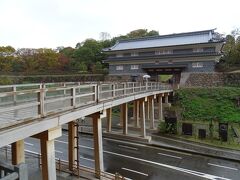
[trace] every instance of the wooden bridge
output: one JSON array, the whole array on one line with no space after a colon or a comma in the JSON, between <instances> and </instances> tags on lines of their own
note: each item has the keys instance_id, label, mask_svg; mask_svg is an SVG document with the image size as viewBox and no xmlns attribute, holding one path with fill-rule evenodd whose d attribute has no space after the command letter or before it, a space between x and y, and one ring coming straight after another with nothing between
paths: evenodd
<instances>
[{"instance_id":1,"label":"wooden bridge","mask_svg":"<svg viewBox=\"0 0 240 180\"><path fill-rule=\"evenodd\" d=\"M86 117L91 117L93 126L94 149L95 167L95 174L99 179L103 170L102 130L101 118L107 117L107 132L111 133L112 111L112 107L120 106L121 119L120 122L124 135L128 135L128 108L127 103L133 103L135 127L140 127L141 134L141 138L147 138L146 133L146 117L149 117L150 128L154 128L154 107L157 102L157 107L158 120L162 120L162 98L164 97L166 104L168 101L168 97L172 90L171 86L150 82L145 83L133 82L126 83L87 83L83 84L77 83L58 83L36 84L12 85L0 86L0 148L7 145L11 145L12 153L12 164L17 165L25 162L24 151L24 139L29 137L40 138L42 159L42 172L44 179L56 179L56 170L54 144L54 139L62 135L62 125L68 124L68 136L69 145L68 149L69 155L69 171L79 167L78 149L76 146L78 139L78 126L76 126L76 120Z\"/></svg>"}]
</instances>

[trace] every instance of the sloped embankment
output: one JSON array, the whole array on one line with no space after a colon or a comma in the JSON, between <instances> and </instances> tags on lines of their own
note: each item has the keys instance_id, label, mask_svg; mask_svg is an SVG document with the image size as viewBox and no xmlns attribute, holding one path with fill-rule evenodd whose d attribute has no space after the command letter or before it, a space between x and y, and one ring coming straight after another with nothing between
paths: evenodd
<instances>
[{"instance_id":1,"label":"sloped embankment","mask_svg":"<svg viewBox=\"0 0 240 180\"><path fill-rule=\"evenodd\" d=\"M176 91L176 104L181 110L181 115L183 120L187 120L206 121L215 120L221 122L235 122L240 123L240 88L228 87L219 87L215 88L190 88L180 89Z\"/></svg>"}]
</instances>

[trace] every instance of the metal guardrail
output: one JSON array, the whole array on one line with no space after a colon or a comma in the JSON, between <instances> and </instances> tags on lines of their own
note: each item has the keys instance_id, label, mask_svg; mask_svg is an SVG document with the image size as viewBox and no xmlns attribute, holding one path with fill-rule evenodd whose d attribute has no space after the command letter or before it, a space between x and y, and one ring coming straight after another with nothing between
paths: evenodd
<instances>
[{"instance_id":1,"label":"metal guardrail","mask_svg":"<svg viewBox=\"0 0 240 180\"><path fill-rule=\"evenodd\" d=\"M91 104L95 104L103 101L146 92L150 91L163 90L172 90L171 86L153 82L144 83L144 84L138 82L116 83L87 84L79 85L79 83L71 83L59 84L54 83L42 84L32 84L14 85L0 86L0 114L4 116L6 113L11 120L20 120L37 118L42 117L49 115Z\"/></svg>"},{"instance_id":2,"label":"metal guardrail","mask_svg":"<svg viewBox=\"0 0 240 180\"><path fill-rule=\"evenodd\" d=\"M72 170L73 171L69 170L69 162L61 159L59 158L55 158L56 164L56 169L59 171L68 173L79 177L83 177L86 179L93 177L97 174L100 178L100 179L111 180L128 180L117 172L114 174L113 174L106 172L100 171L102 172L96 172L94 168L86 167L88 166L80 165L78 168L77 165L73 165L74 169ZM19 178L19 175L17 171L13 171L15 170L19 170L15 168L15 169L11 166L7 164L4 166L8 166L5 169L5 175L2 177L0 177L1 180L14 180L14 178L17 179ZM42 164L41 161L41 154L39 153L25 150L25 156L29 158L35 158L37 161L39 169L40 168ZM9 157L10 159L11 155L7 155L11 153L11 148L6 146L5 148L0 148L0 151L4 152L6 157L6 160L10 160L7 158ZM28 167L25 165L27 164L21 164L24 165L24 168ZM85 174L85 175L83 174L84 172ZM0 169L1 171L1 166Z\"/></svg>"}]
</instances>

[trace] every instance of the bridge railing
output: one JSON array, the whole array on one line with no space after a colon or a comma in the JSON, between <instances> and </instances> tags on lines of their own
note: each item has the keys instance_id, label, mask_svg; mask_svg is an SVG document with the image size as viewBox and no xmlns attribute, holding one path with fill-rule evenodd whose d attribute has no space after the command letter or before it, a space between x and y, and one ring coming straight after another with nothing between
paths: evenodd
<instances>
[{"instance_id":1,"label":"bridge railing","mask_svg":"<svg viewBox=\"0 0 240 180\"><path fill-rule=\"evenodd\" d=\"M109 83L89 84L79 85L79 83L51 84L36 84L20 85L4 86L0 86L0 115L1 113L0 122L2 119L9 120L23 120L42 117L59 112L80 107L86 105L112 99L150 91L163 90L171 90L170 86L154 82L143 83L135 82L129 82L125 83Z\"/></svg>"}]
</instances>

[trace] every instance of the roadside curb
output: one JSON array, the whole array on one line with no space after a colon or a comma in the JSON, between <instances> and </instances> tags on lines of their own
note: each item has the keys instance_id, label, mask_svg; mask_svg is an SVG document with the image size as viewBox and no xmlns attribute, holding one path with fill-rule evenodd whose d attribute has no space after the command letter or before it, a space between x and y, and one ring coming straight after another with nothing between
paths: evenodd
<instances>
[{"instance_id":1,"label":"roadside curb","mask_svg":"<svg viewBox=\"0 0 240 180\"><path fill-rule=\"evenodd\" d=\"M171 150L180 151L182 152L194 154L204 156L215 158L226 160L232 161L234 162L238 162L239 164L240 160L240 159L236 159L232 158L224 157L216 155L203 153L195 151L189 149L185 149L174 147L161 145L152 143L147 144L145 145L156 147L163 148Z\"/></svg>"}]
</instances>

